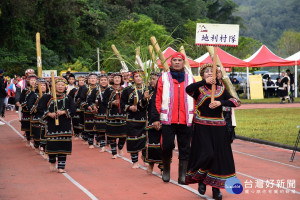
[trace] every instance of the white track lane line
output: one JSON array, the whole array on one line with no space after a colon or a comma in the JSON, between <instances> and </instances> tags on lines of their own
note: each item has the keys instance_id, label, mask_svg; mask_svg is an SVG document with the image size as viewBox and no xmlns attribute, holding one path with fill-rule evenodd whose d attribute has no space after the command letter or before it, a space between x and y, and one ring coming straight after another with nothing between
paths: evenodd
<instances>
[{"instance_id":1,"label":"white track lane line","mask_svg":"<svg viewBox=\"0 0 300 200\"><path fill-rule=\"evenodd\" d=\"M88 196L91 197L89 198L93 200L97 200L99 199L95 196L80 184L75 180L68 174L66 173L62 173L64 176L65 177L76 186ZM0 118L2 121L6 123L6 125L7 125L16 133L22 138L24 138L24 136L17 131L10 123L13 121L15 121L15 119L8 122L6 121L2 118Z\"/></svg>"},{"instance_id":2,"label":"white track lane line","mask_svg":"<svg viewBox=\"0 0 300 200\"><path fill-rule=\"evenodd\" d=\"M204 199L208 200L212 200L214 199L206 195L202 195L196 190L192 188L187 185L182 185L177 183L179 182L173 181L175 180L170 179L170 183L174 184L175 185L183 188L191 192ZM123 156L118 155L118 157L132 164L132 161L129 159ZM160 178L162 178L162 176L158 173L153 171L153 173L152 174ZM146 167L139 165L140 168L146 171L147 170ZM111 151L106 149L107 152L111 153ZM97 147L98 147L100 146L93 144Z\"/></svg>"},{"instance_id":3,"label":"white track lane line","mask_svg":"<svg viewBox=\"0 0 300 200\"><path fill-rule=\"evenodd\" d=\"M257 142L242 140L237 138L234 140L237 140L245 142L252 143L257 145L261 145L265 146L279 149L291 152L293 152L293 150L287 149L280 147L274 146L267 144L257 143Z\"/></svg>"},{"instance_id":4,"label":"white track lane line","mask_svg":"<svg viewBox=\"0 0 300 200\"><path fill-rule=\"evenodd\" d=\"M300 169L300 167L288 164L273 160L269 159L268 159L261 157L246 153L234 150L231 150L234 152L245 155L252 157L253 157L267 161L272 162L283 165L290 167L297 168L295 169Z\"/></svg>"}]
</instances>

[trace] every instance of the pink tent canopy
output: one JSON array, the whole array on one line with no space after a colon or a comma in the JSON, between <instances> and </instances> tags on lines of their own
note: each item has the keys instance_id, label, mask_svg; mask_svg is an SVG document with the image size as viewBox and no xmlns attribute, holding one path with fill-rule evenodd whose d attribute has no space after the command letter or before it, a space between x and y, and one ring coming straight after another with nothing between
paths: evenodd
<instances>
[{"instance_id":1,"label":"pink tent canopy","mask_svg":"<svg viewBox=\"0 0 300 200\"><path fill-rule=\"evenodd\" d=\"M282 66L287 66L294 65L295 62L293 61L286 60L276 55L271 51L264 45L262 45L262 47L250 57L244 60L245 61L247 62L249 67L263 67Z\"/></svg>"},{"instance_id":2,"label":"pink tent canopy","mask_svg":"<svg viewBox=\"0 0 300 200\"><path fill-rule=\"evenodd\" d=\"M170 67L171 63L171 57L174 53L178 52L173 49L174 48L169 47L163 51L164 56L167 60L167 63ZM189 58L188 59L189 63L192 68L195 67L199 67L199 63ZM157 61L157 62L159 66L160 67L162 68L163 67L160 60Z\"/></svg>"},{"instance_id":3,"label":"pink tent canopy","mask_svg":"<svg viewBox=\"0 0 300 200\"><path fill-rule=\"evenodd\" d=\"M247 63L244 61L226 52L220 48L218 46L217 50L218 56L221 62L224 67L243 67L247 66ZM200 63L200 66L206 63L212 63L212 60L208 53L207 53L202 56L194 60Z\"/></svg>"}]
</instances>

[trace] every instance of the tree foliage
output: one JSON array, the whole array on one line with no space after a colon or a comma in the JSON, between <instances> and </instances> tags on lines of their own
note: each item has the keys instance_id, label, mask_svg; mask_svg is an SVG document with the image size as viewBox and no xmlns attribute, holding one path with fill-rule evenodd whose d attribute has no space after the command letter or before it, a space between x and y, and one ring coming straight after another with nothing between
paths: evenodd
<instances>
[{"instance_id":1,"label":"tree foliage","mask_svg":"<svg viewBox=\"0 0 300 200\"><path fill-rule=\"evenodd\" d=\"M206 52L205 48L194 46L196 22L219 23L241 23L241 18L237 15L238 5L232 0L109 0L21 0L1 0L0 5L0 67L6 71L7 75L22 74L29 67L36 69L35 33L40 32L41 36L43 69L55 69L59 71L71 66L77 69L93 71L97 71L97 59L96 48L100 47L101 68L107 71L113 71L121 69L119 62L113 55L110 45L115 44L127 62L134 66L134 51L137 46L142 46L141 52L147 60L148 51L147 47L150 43L149 38L154 34L162 48L171 45L174 49L178 49L180 45L184 44L187 54L194 58L198 57ZM229 51L238 56L244 57L247 52L255 48L261 38L271 32L265 33L259 32L259 37L246 38L240 38L240 47ZM273 17L267 8L265 20L257 24L255 20L245 20L246 24L253 23L258 30L272 25ZM289 0L283 4L289 6L290 16L299 16L293 12L300 8L289 5L297 0ZM240 12L245 17L247 12ZM249 3L247 6L256 6ZM263 15L262 8L259 14ZM283 21L288 22L285 16ZM281 30L286 27L277 27ZM248 7L243 6L243 11ZM270 0L262 0L266 2Z\"/></svg>"},{"instance_id":2,"label":"tree foliage","mask_svg":"<svg viewBox=\"0 0 300 200\"><path fill-rule=\"evenodd\" d=\"M299 51L300 51L300 32L296 32L292 30L287 30L289 31L284 31L279 40L277 41L280 53L280 55L282 55L285 57L287 57Z\"/></svg>"},{"instance_id":3,"label":"tree foliage","mask_svg":"<svg viewBox=\"0 0 300 200\"><path fill-rule=\"evenodd\" d=\"M284 0L286 1L278 0L235 0L240 6L239 10L236 14L244 19L243 23L247 29L241 29L241 35L253 38L257 40L261 41L266 45L270 47L275 48L277 44L276 42L280 37L285 30L293 29L299 32L300 30L300 0Z\"/></svg>"}]
</instances>

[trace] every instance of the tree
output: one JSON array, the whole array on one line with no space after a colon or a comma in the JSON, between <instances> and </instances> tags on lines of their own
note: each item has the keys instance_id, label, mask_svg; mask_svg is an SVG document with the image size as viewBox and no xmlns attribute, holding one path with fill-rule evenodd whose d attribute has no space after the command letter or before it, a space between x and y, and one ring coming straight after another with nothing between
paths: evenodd
<instances>
[{"instance_id":1,"label":"tree","mask_svg":"<svg viewBox=\"0 0 300 200\"><path fill-rule=\"evenodd\" d=\"M224 50L233 55L241 59L245 59L249 57L259 49L262 45L263 44L259 41L252 38L241 36L239 39L238 47L228 47L224 48Z\"/></svg>"},{"instance_id":2,"label":"tree","mask_svg":"<svg viewBox=\"0 0 300 200\"><path fill-rule=\"evenodd\" d=\"M105 71L114 70L118 71L121 67L119 61L114 58L111 48L111 44L115 44L119 51L130 66L129 68L133 69L135 58L135 49L139 46L141 46L141 56L143 60L149 58L148 53L148 46L150 43L150 37L155 36L162 49L166 48L169 44L173 42L173 38L169 36L164 26L155 24L152 19L147 16L143 15L134 15L133 19L121 21L119 25L116 30L115 34L116 38L110 41L106 42L107 49L104 53L105 58L111 58L104 63L104 67Z\"/></svg>"},{"instance_id":3,"label":"tree","mask_svg":"<svg viewBox=\"0 0 300 200\"><path fill-rule=\"evenodd\" d=\"M277 42L278 46L277 48L278 48L277 52L281 55L285 57L287 57L299 51L300 51L300 32L297 32L293 30L287 30L289 31L284 31L280 38Z\"/></svg>"}]
</instances>

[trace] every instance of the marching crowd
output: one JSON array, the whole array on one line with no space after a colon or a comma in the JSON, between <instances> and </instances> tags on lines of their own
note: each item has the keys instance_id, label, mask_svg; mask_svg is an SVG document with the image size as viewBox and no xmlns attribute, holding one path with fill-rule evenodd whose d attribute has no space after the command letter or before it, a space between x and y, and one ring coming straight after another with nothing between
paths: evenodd
<instances>
[{"instance_id":1,"label":"marching crowd","mask_svg":"<svg viewBox=\"0 0 300 200\"><path fill-rule=\"evenodd\" d=\"M100 148L100 152L105 152L110 145L113 160L123 155L123 149L126 143L127 152L131 154L132 168L138 168L138 158L148 163L147 173L151 174L155 163L162 171L162 178L164 182L170 182L170 168L173 157L172 153L175 146L174 140L177 139L179 155L178 178L178 184L187 184L198 183L198 190L201 195L205 194L207 185L212 186L213 199L222 199L221 189L225 188L225 182L228 178L236 176L231 144L234 138L234 125L231 120L232 107L240 106L240 102L228 93L222 81L222 72L217 69L217 79L212 78L213 68L211 64L204 64L199 71L203 81L195 82L192 75L184 71L185 56L180 53L174 53L171 58L170 72L152 73L148 86L143 81L143 71L139 70L133 71L131 79L126 71L98 75L91 72L87 77L81 76L76 78L72 73L65 77L55 77L55 84L51 84L47 80L37 77L32 69L25 70L25 78L15 86L8 86L10 95L14 96L15 105L22 107L21 128L25 133L27 147L32 139L37 153L43 152L44 158L50 161L50 170L64 173L67 157L72 151L72 137L76 140L83 139L89 148L95 148L94 141ZM216 85L215 100L211 102L212 85ZM0 81L4 82L2 69L0 71ZM2 87L0 93L0 100L3 100Z\"/></svg>"}]
</instances>

